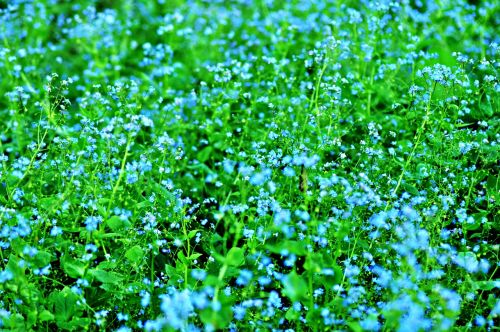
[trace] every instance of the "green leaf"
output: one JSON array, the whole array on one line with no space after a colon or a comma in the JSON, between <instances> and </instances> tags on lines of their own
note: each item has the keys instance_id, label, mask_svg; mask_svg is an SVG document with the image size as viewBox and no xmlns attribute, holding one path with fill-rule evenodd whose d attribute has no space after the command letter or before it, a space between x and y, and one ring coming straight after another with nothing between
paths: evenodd
<instances>
[{"instance_id":1,"label":"green leaf","mask_svg":"<svg viewBox=\"0 0 500 332\"><path fill-rule=\"evenodd\" d=\"M140 246L136 245L126 251L125 256L130 262L134 263L138 263L143 259L144 255L144 251Z\"/></svg>"},{"instance_id":2,"label":"green leaf","mask_svg":"<svg viewBox=\"0 0 500 332\"><path fill-rule=\"evenodd\" d=\"M479 229L481 226L481 224L477 219L476 222L470 223L465 223L463 224L464 228L468 231L473 231Z\"/></svg>"},{"instance_id":3,"label":"green leaf","mask_svg":"<svg viewBox=\"0 0 500 332\"><path fill-rule=\"evenodd\" d=\"M212 154L213 150L213 149L211 146L207 146L207 147L200 151L197 155L197 160L203 163L209 159Z\"/></svg>"},{"instance_id":4,"label":"green leaf","mask_svg":"<svg viewBox=\"0 0 500 332\"><path fill-rule=\"evenodd\" d=\"M45 197L40 199L38 204L43 210L48 211L52 210L54 206L58 203L59 200L60 199L55 196L51 196L49 197Z\"/></svg>"},{"instance_id":5,"label":"green leaf","mask_svg":"<svg viewBox=\"0 0 500 332\"><path fill-rule=\"evenodd\" d=\"M30 310L27 315L27 321L26 319L27 327L31 329L35 324L36 326L37 318L37 312L35 308L34 310Z\"/></svg>"},{"instance_id":6,"label":"green leaf","mask_svg":"<svg viewBox=\"0 0 500 332\"><path fill-rule=\"evenodd\" d=\"M47 310L44 310L40 313L39 314L38 319L43 322L46 321L52 321L56 318L55 317L51 312Z\"/></svg>"},{"instance_id":7,"label":"green leaf","mask_svg":"<svg viewBox=\"0 0 500 332\"><path fill-rule=\"evenodd\" d=\"M1 203L6 203L7 201L8 195L7 186L6 182L2 182L1 184L0 182L0 200L3 202Z\"/></svg>"},{"instance_id":8,"label":"green leaf","mask_svg":"<svg viewBox=\"0 0 500 332\"><path fill-rule=\"evenodd\" d=\"M68 322L63 322L59 323L58 321L58 326L62 329L72 331L78 331L87 330L90 323L91 322L89 318L75 317Z\"/></svg>"},{"instance_id":9,"label":"green leaf","mask_svg":"<svg viewBox=\"0 0 500 332\"><path fill-rule=\"evenodd\" d=\"M349 322L346 324L350 327L351 331L356 332L362 332L363 330L363 329L359 323L357 322Z\"/></svg>"},{"instance_id":10,"label":"green leaf","mask_svg":"<svg viewBox=\"0 0 500 332\"><path fill-rule=\"evenodd\" d=\"M4 270L9 270L13 275L12 282L7 283L7 288L14 292L18 292L19 288L24 288L27 283L28 283L25 274L25 268L20 267L19 260L17 256L10 254L9 261L6 266Z\"/></svg>"},{"instance_id":11,"label":"green leaf","mask_svg":"<svg viewBox=\"0 0 500 332\"><path fill-rule=\"evenodd\" d=\"M500 282L493 280L489 280L485 281L478 281L474 283L474 288L486 291L490 291L495 288L500 288Z\"/></svg>"},{"instance_id":12,"label":"green leaf","mask_svg":"<svg viewBox=\"0 0 500 332\"><path fill-rule=\"evenodd\" d=\"M140 210L141 209L148 208L154 205L148 200L143 200L145 201L140 202L135 205L135 208Z\"/></svg>"},{"instance_id":13,"label":"green leaf","mask_svg":"<svg viewBox=\"0 0 500 332\"><path fill-rule=\"evenodd\" d=\"M245 260L244 254L244 250L242 248L234 247L229 250L229 251L226 257L226 264L232 266L239 266L243 264Z\"/></svg>"},{"instance_id":14,"label":"green leaf","mask_svg":"<svg viewBox=\"0 0 500 332\"><path fill-rule=\"evenodd\" d=\"M83 263L73 259L64 257L61 260L61 262L62 268L65 273L72 278L78 278L83 276L85 271L85 267Z\"/></svg>"},{"instance_id":15,"label":"green leaf","mask_svg":"<svg viewBox=\"0 0 500 332\"><path fill-rule=\"evenodd\" d=\"M308 255L304 264L304 269L313 273L319 273L321 270L322 261L321 260L321 255L317 254L311 254L313 255Z\"/></svg>"},{"instance_id":16,"label":"green leaf","mask_svg":"<svg viewBox=\"0 0 500 332\"><path fill-rule=\"evenodd\" d=\"M285 318L289 321L293 321L297 320L300 316L300 312L297 311L292 307L288 309L285 315Z\"/></svg>"},{"instance_id":17,"label":"green leaf","mask_svg":"<svg viewBox=\"0 0 500 332\"><path fill-rule=\"evenodd\" d=\"M39 251L34 257L33 259L36 266L41 267L47 266L50 262L52 258L52 255L49 253L45 251Z\"/></svg>"},{"instance_id":18,"label":"green leaf","mask_svg":"<svg viewBox=\"0 0 500 332\"><path fill-rule=\"evenodd\" d=\"M211 308L208 308L200 312L199 316L201 320L204 324L208 324L212 325L215 329L220 330L224 330L231 321L233 317L232 311L229 306L223 306L219 311L215 311Z\"/></svg>"},{"instance_id":19,"label":"green leaf","mask_svg":"<svg viewBox=\"0 0 500 332\"><path fill-rule=\"evenodd\" d=\"M194 229L196 230L191 230L188 234L188 238L191 239L196 236L196 234L201 230L197 229Z\"/></svg>"},{"instance_id":20,"label":"green leaf","mask_svg":"<svg viewBox=\"0 0 500 332\"><path fill-rule=\"evenodd\" d=\"M57 291L52 293L49 297L50 302L54 305L55 319L59 328L62 325L59 324L69 321L76 312L76 304L78 296L71 291L69 287L64 287L62 291Z\"/></svg>"},{"instance_id":21,"label":"green leaf","mask_svg":"<svg viewBox=\"0 0 500 332\"><path fill-rule=\"evenodd\" d=\"M182 250L178 252L177 256L181 263L188 266L189 262L185 255L182 251Z\"/></svg>"},{"instance_id":22,"label":"green leaf","mask_svg":"<svg viewBox=\"0 0 500 332\"><path fill-rule=\"evenodd\" d=\"M199 253L194 253L190 255L188 259L192 261L197 259L203 255Z\"/></svg>"},{"instance_id":23,"label":"green leaf","mask_svg":"<svg viewBox=\"0 0 500 332\"><path fill-rule=\"evenodd\" d=\"M128 229L130 226L131 225L129 221L121 219L119 216L114 216L110 218L109 218L106 223L109 228L114 232L117 232L124 229Z\"/></svg>"},{"instance_id":24,"label":"green leaf","mask_svg":"<svg viewBox=\"0 0 500 332\"><path fill-rule=\"evenodd\" d=\"M165 274L171 279L181 278L181 274L178 272L176 268L170 265L166 264L165 267Z\"/></svg>"},{"instance_id":25,"label":"green leaf","mask_svg":"<svg viewBox=\"0 0 500 332\"><path fill-rule=\"evenodd\" d=\"M492 196L496 199L500 199L500 180L499 182L500 177L492 175L491 175L487 177L486 188L490 196Z\"/></svg>"},{"instance_id":26,"label":"green leaf","mask_svg":"<svg viewBox=\"0 0 500 332\"><path fill-rule=\"evenodd\" d=\"M294 271L282 279L282 281L284 288L284 294L290 298L292 302L296 302L305 297L307 293L307 284L305 280Z\"/></svg>"},{"instance_id":27,"label":"green leaf","mask_svg":"<svg viewBox=\"0 0 500 332\"><path fill-rule=\"evenodd\" d=\"M406 184L402 184L402 188L407 192L413 195L414 196L419 196L419 192L416 187L410 184L404 183Z\"/></svg>"},{"instance_id":28,"label":"green leaf","mask_svg":"<svg viewBox=\"0 0 500 332\"><path fill-rule=\"evenodd\" d=\"M95 269L90 271L91 274L99 281L103 283L118 284L123 280L123 276L115 272L111 272L103 270Z\"/></svg>"},{"instance_id":29,"label":"green leaf","mask_svg":"<svg viewBox=\"0 0 500 332\"><path fill-rule=\"evenodd\" d=\"M95 238L100 240L110 238L118 238L122 237L122 234L120 233L105 233L99 232L95 234Z\"/></svg>"}]
</instances>

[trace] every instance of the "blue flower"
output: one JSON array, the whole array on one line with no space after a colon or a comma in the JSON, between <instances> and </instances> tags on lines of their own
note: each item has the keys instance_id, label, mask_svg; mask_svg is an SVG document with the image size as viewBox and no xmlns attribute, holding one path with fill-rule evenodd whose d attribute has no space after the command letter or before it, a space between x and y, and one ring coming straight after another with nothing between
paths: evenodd
<instances>
[{"instance_id":1,"label":"blue flower","mask_svg":"<svg viewBox=\"0 0 500 332\"><path fill-rule=\"evenodd\" d=\"M295 213L296 216L302 220L306 222L310 220L310 216L308 212L306 211L300 210L296 210Z\"/></svg>"},{"instance_id":2,"label":"blue flower","mask_svg":"<svg viewBox=\"0 0 500 332\"><path fill-rule=\"evenodd\" d=\"M9 270L5 270L0 272L0 283L3 283L7 281L12 280L14 276L12 272Z\"/></svg>"},{"instance_id":3,"label":"blue flower","mask_svg":"<svg viewBox=\"0 0 500 332\"><path fill-rule=\"evenodd\" d=\"M206 270L196 269L191 271L191 276L195 279L201 281L202 281L206 278L207 274Z\"/></svg>"},{"instance_id":4,"label":"blue flower","mask_svg":"<svg viewBox=\"0 0 500 332\"><path fill-rule=\"evenodd\" d=\"M439 292L441 296L445 301L449 310L457 312L460 310L461 297L460 296L456 291L444 288L439 288Z\"/></svg>"},{"instance_id":5,"label":"blue flower","mask_svg":"<svg viewBox=\"0 0 500 332\"><path fill-rule=\"evenodd\" d=\"M288 177L292 177L296 175L295 171L292 167L288 166L287 166L282 170L284 171L282 171L284 175Z\"/></svg>"},{"instance_id":6,"label":"blue flower","mask_svg":"<svg viewBox=\"0 0 500 332\"><path fill-rule=\"evenodd\" d=\"M236 305L232 307L233 311L234 317L236 320L243 320L246 314L246 308L241 305Z\"/></svg>"},{"instance_id":7,"label":"blue flower","mask_svg":"<svg viewBox=\"0 0 500 332\"><path fill-rule=\"evenodd\" d=\"M272 173L273 172L269 169L265 169L260 172L256 173L253 174L250 179L250 183L255 186L260 186L264 184L270 177Z\"/></svg>"},{"instance_id":8,"label":"blue flower","mask_svg":"<svg viewBox=\"0 0 500 332\"><path fill-rule=\"evenodd\" d=\"M91 216L87 217L85 221L86 229L91 232L97 230L98 226L102 220L102 218L100 217Z\"/></svg>"},{"instance_id":9,"label":"blue flower","mask_svg":"<svg viewBox=\"0 0 500 332\"><path fill-rule=\"evenodd\" d=\"M246 286L251 280L253 276L253 274L251 271L243 269L242 271L241 269L239 276L236 280L236 284L239 286Z\"/></svg>"},{"instance_id":10,"label":"blue flower","mask_svg":"<svg viewBox=\"0 0 500 332\"><path fill-rule=\"evenodd\" d=\"M282 305L280 295L275 291L274 290L270 292L268 300L268 306L277 308L277 309L281 308Z\"/></svg>"},{"instance_id":11,"label":"blue flower","mask_svg":"<svg viewBox=\"0 0 500 332\"><path fill-rule=\"evenodd\" d=\"M50 274L51 264L49 263L48 265L40 269L38 268L34 269L33 272L36 275L48 275Z\"/></svg>"},{"instance_id":12,"label":"blue flower","mask_svg":"<svg viewBox=\"0 0 500 332\"><path fill-rule=\"evenodd\" d=\"M141 302L141 306L145 307L149 306L151 297L150 293L144 291L143 293L142 291Z\"/></svg>"},{"instance_id":13,"label":"blue flower","mask_svg":"<svg viewBox=\"0 0 500 332\"><path fill-rule=\"evenodd\" d=\"M379 331L381 326L381 325L375 317L369 317L365 319L361 321L360 320L360 325L363 330L370 331Z\"/></svg>"},{"instance_id":14,"label":"blue flower","mask_svg":"<svg viewBox=\"0 0 500 332\"><path fill-rule=\"evenodd\" d=\"M483 326L485 325L487 321L486 320L483 316L476 316L475 320L475 324L478 326Z\"/></svg>"},{"instance_id":15,"label":"blue flower","mask_svg":"<svg viewBox=\"0 0 500 332\"><path fill-rule=\"evenodd\" d=\"M232 174L236 165L236 162L231 160L226 159L224 160L223 160L222 164L225 172L229 174Z\"/></svg>"},{"instance_id":16,"label":"blue flower","mask_svg":"<svg viewBox=\"0 0 500 332\"><path fill-rule=\"evenodd\" d=\"M291 219L291 213L289 210L283 209L275 213L274 217L274 221L275 225L279 226L280 225L283 223L289 223Z\"/></svg>"},{"instance_id":17,"label":"blue flower","mask_svg":"<svg viewBox=\"0 0 500 332\"><path fill-rule=\"evenodd\" d=\"M129 316L127 315L129 314L118 313L117 316L117 320L120 321L128 321Z\"/></svg>"},{"instance_id":18,"label":"blue flower","mask_svg":"<svg viewBox=\"0 0 500 332\"><path fill-rule=\"evenodd\" d=\"M169 294L160 295L160 299L162 300L160 307L166 319L167 324L175 329L181 329L187 327L187 321L190 316L194 311L194 308L190 298L190 294L189 290L185 290L180 292L175 289L171 289Z\"/></svg>"},{"instance_id":19,"label":"blue flower","mask_svg":"<svg viewBox=\"0 0 500 332\"><path fill-rule=\"evenodd\" d=\"M479 269L479 263L477 259L475 254L471 252L462 252L453 258L453 262L457 265L463 268L468 272L470 273L474 273L478 271Z\"/></svg>"},{"instance_id":20,"label":"blue flower","mask_svg":"<svg viewBox=\"0 0 500 332\"><path fill-rule=\"evenodd\" d=\"M270 278L267 276L260 276L258 279L258 283L262 286L266 286L270 284L272 282L271 278Z\"/></svg>"}]
</instances>

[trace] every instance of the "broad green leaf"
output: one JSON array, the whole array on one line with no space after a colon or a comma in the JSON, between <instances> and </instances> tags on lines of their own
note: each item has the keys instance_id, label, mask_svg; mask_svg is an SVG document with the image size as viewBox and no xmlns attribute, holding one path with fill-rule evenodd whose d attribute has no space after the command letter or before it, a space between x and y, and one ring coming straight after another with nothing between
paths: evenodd
<instances>
[{"instance_id":1,"label":"broad green leaf","mask_svg":"<svg viewBox=\"0 0 500 332\"><path fill-rule=\"evenodd\" d=\"M64 272L69 276L73 278L78 278L83 276L85 271L85 266L83 263L73 259L69 258L62 258L61 260L61 264Z\"/></svg>"},{"instance_id":2,"label":"broad green leaf","mask_svg":"<svg viewBox=\"0 0 500 332\"><path fill-rule=\"evenodd\" d=\"M313 255L308 255L304 264L304 269L313 273L319 273L321 270L322 265L321 256L318 254L311 254Z\"/></svg>"},{"instance_id":3,"label":"broad green leaf","mask_svg":"<svg viewBox=\"0 0 500 332\"><path fill-rule=\"evenodd\" d=\"M69 324L72 328L73 327L85 328L89 326L90 326L91 321L90 318L81 317L77 317L73 319L69 322Z\"/></svg>"},{"instance_id":4,"label":"broad green leaf","mask_svg":"<svg viewBox=\"0 0 500 332\"><path fill-rule=\"evenodd\" d=\"M413 195L414 196L419 196L419 192L417 188L410 184L406 183L401 185L401 187L407 192Z\"/></svg>"},{"instance_id":5,"label":"broad green leaf","mask_svg":"<svg viewBox=\"0 0 500 332\"><path fill-rule=\"evenodd\" d=\"M55 316L51 312L47 310L43 310L43 311L39 313L38 318L39 320L43 322L47 321L51 321L55 319Z\"/></svg>"},{"instance_id":6,"label":"broad green leaf","mask_svg":"<svg viewBox=\"0 0 500 332\"><path fill-rule=\"evenodd\" d=\"M346 324L350 327L351 331L356 332L363 332L363 328L361 326L358 322L349 322Z\"/></svg>"},{"instance_id":7,"label":"broad green leaf","mask_svg":"<svg viewBox=\"0 0 500 332\"><path fill-rule=\"evenodd\" d=\"M37 320L37 319L38 314L35 308L34 310L30 310L28 313L26 323L28 328L30 329L36 324Z\"/></svg>"},{"instance_id":8,"label":"broad green leaf","mask_svg":"<svg viewBox=\"0 0 500 332\"><path fill-rule=\"evenodd\" d=\"M213 149L211 146L207 146L207 147L200 151L197 155L197 159L202 163L203 163L209 159L213 151Z\"/></svg>"},{"instance_id":9,"label":"broad green leaf","mask_svg":"<svg viewBox=\"0 0 500 332\"><path fill-rule=\"evenodd\" d=\"M171 279L173 279L180 278L181 274L178 272L176 268L170 265L166 264L165 267L165 274Z\"/></svg>"},{"instance_id":10,"label":"broad green leaf","mask_svg":"<svg viewBox=\"0 0 500 332\"><path fill-rule=\"evenodd\" d=\"M115 272L111 272L103 270L95 269L90 271L93 276L99 281L103 283L118 284L123 280L123 276Z\"/></svg>"},{"instance_id":11,"label":"broad green leaf","mask_svg":"<svg viewBox=\"0 0 500 332\"><path fill-rule=\"evenodd\" d=\"M153 205L149 200L145 200L141 202L140 202L135 205L135 208L140 210L141 209L147 208L153 206Z\"/></svg>"},{"instance_id":12,"label":"broad green leaf","mask_svg":"<svg viewBox=\"0 0 500 332\"><path fill-rule=\"evenodd\" d=\"M46 266L51 262L52 256L51 254L45 251L39 251L34 257L34 264L39 267L42 267Z\"/></svg>"},{"instance_id":13,"label":"broad green leaf","mask_svg":"<svg viewBox=\"0 0 500 332\"><path fill-rule=\"evenodd\" d=\"M54 307L55 317L56 322L60 327L60 324L70 320L73 316L76 310L76 301L78 300L78 296L71 291L69 287L64 287L62 291L56 291L51 294L49 298Z\"/></svg>"},{"instance_id":14,"label":"broad green leaf","mask_svg":"<svg viewBox=\"0 0 500 332\"><path fill-rule=\"evenodd\" d=\"M481 226L481 224L479 220L476 220L476 222L470 223L464 223L463 226L467 231L473 231L479 229Z\"/></svg>"},{"instance_id":15,"label":"broad green leaf","mask_svg":"<svg viewBox=\"0 0 500 332\"><path fill-rule=\"evenodd\" d=\"M45 197L40 199L39 204L39 205L43 210L48 211L52 210L57 203L59 202L59 198L55 197L56 196L52 196L50 197Z\"/></svg>"},{"instance_id":16,"label":"broad green leaf","mask_svg":"<svg viewBox=\"0 0 500 332\"><path fill-rule=\"evenodd\" d=\"M124 220L118 216L114 216L110 218L109 218L106 223L109 228L114 232L117 232L121 230L128 229L130 226L131 225L129 221L128 220Z\"/></svg>"},{"instance_id":17,"label":"broad green leaf","mask_svg":"<svg viewBox=\"0 0 500 332\"><path fill-rule=\"evenodd\" d=\"M138 263L143 259L144 255L144 251L140 246L136 245L126 251L125 256L130 262L134 263Z\"/></svg>"},{"instance_id":18,"label":"broad green leaf","mask_svg":"<svg viewBox=\"0 0 500 332\"><path fill-rule=\"evenodd\" d=\"M244 250L242 248L234 247L229 250L229 251L226 257L226 264L230 265L231 266L239 266L243 264L245 260L244 254Z\"/></svg>"},{"instance_id":19,"label":"broad green leaf","mask_svg":"<svg viewBox=\"0 0 500 332\"><path fill-rule=\"evenodd\" d=\"M282 281L284 288L284 294L290 298L292 302L296 302L300 300L306 296L308 288L307 289L307 284L303 277L299 275L294 271L293 271L282 279Z\"/></svg>"}]
</instances>

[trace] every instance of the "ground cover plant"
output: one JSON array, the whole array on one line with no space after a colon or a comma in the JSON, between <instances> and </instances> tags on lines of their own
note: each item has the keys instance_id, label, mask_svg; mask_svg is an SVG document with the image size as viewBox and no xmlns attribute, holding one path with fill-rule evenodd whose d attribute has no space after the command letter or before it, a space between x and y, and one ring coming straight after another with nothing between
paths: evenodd
<instances>
[{"instance_id":1,"label":"ground cover plant","mask_svg":"<svg viewBox=\"0 0 500 332\"><path fill-rule=\"evenodd\" d=\"M500 13L498 1L274 1L270 0L56 1L18 1L0 1L0 329L23 331L393 331L499 330L499 250L500 216L499 147L500 139L499 95Z\"/></svg>"}]
</instances>

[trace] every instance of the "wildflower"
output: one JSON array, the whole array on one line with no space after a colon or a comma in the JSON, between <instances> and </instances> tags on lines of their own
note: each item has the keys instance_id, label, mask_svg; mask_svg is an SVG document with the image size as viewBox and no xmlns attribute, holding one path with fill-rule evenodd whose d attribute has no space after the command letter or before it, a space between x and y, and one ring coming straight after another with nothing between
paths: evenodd
<instances>
[{"instance_id":1,"label":"wildflower","mask_svg":"<svg viewBox=\"0 0 500 332\"><path fill-rule=\"evenodd\" d=\"M191 275L193 278L197 280L202 281L206 278L207 274L208 273L204 270L198 269L191 271Z\"/></svg>"},{"instance_id":2,"label":"wildflower","mask_svg":"<svg viewBox=\"0 0 500 332\"><path fill-rule=\"evenodd\" d=\"M234 317L236 320L243 320L246 314L246 308L241 305L236 305L232 307L233 311Z\"/></svg>"},{"instance_id":3,"label":"wildflower","mask_svg":"<svg viewBox=\"0 0 500 332\"><path fill-rule=\"evenodd\" d=\"M283 210L278 211L274 216L274 222L277 226L282 224L283 223L289 223L291 219L291 212L288 210L283 209Z\"/></svg>"},{"instance_id":4,"label":"wildflower","mask_svg":"<svg viewBox=\"0 0 500 332\"><path fill-rule=\"evenodd\" d=\"M12 272L9 270L5 270L0 272L0 284L3 283L4 283L9 280L12 280L14 276Z\"/></svg>"},{"instance_id":5,"label":"wildflower","mask_svg":"<svg viewBox=\"0 0 500 332\"><path fill-rule=\"evenodd\" d=\"M51 265L49 262L49 264L42 268L41 269L37 268L33 270L33 273L36 275L49 275L50 273Z\"/></svg>"},{"instance_id":6,"label":"wildflower","mask_svg":"<svg viewBox=\"0 0 500 332\"><path fill-rule=\"evenodd\" d=\"M270 292L268 300L268 306L270 306L274 307L278 309L282 307L281 299L276 291L274 291L274 290Z\"/></svg>"},{"instance_id":7,"label":"wildflower","mask_svg":"<svg viewBox=\"0 0 500 332\"><path fill-rule=\"evenodd\" d=\"M57 226L53 226L50 232L50 235L54 237L62 234L63 233L62 228L61 228Z\"/></svg>"},{"instance_id":8,"label":"wildflower","mask_svg":"<svg viewBox=\"0 0 500 332\"><path fill-rule=\"evenodd\" d=\"M86 218L84 222L86 226L86 229L90 232L97 230L98 225L102 222L102 218L100 217L90 216Z\"/></svg>"},{"instance_id":9,"label":"wildflower","mask_svg":"<svg viewBox=\"0 0 500 332\"><path fill-rule=\"evenodd\" d=\"M180 292L175 289L171 289L169 294L160 295L161 303L160 307L166 319L167 324L173 328L178 330L185 328L188 319L194 311L194 308L191 301L190 297L191 295L189 291L185 290Z\"/></svg>"},{"instance_id":10,"label":"wildflower","mask_svg":"<svg viewBox=\"0 0 500 332\"><path fill-rule=\"evenodd\" d=\"M288 166L283 169L283 174L288 177L294 177L296 174L293 168Z\"/></svg>"},{"instance_id":11,"label":"wildflower","mask_svg":"<svg viewBox=\"0 0 500 332\"><path fill-rule=\"evenodd\" d=\"M458 312L460 310L460 306L461 298L457 292L456 291L444 288L439 288L439 292L441 296L445 301L448 309L452 311Z\"/></svg>"},{"instance_id":12,"label":"wildflower","mask_svg":"<svg viewBox=\"0 0 500 332\"><path fill-rule=\"evenodd\" d=\"M360 322L360 325L363 330L370 331L379 331L381 326L381 325L376 318L371 316L365 319Z\"/></svg>"},{"instance_id":13,"label":"wildflower","mask_svg":"<svg viewBox=\"0 0 500 332\"><path fill-rule=\"evenodd\" d=\"M149 306L150 302L151 296L149 292L143 291L141 297L141 306L145 307Z\"/></svg>"},{"instance_id":14,"label":"wildflower","mask_svg":"<svg viewBox=\"0 0 500 332\"><path fill-rule=\"evenodd\" d=\"M479 316L476 316L475 320L475 324L478 326L484 326L486 324L486 320L483 316L477 315Z\"/></svg>"},{"instance_id":15,"label":"wildflower","mask_svg":"<svg viewBox=\"0 0 500 332\"><path fill-rule=\"evenodd\" d=\"M250 178L250 183L255 186L260 186L264 184L270 177L272 173L270 169L265 169L260 172L256 173L254 173Z\"/></svg>"},{"instance_id":16,"label":"wildflower","mask_svg":"<svg viewBox=\"0 0 500 332\"><path fill-rule=\"evenodd\" d=\"M462 252L453 258L453 262L457 265L463 268L469 272L470 273L474 273L478 271L479 269L479 263L477 260L476 255L470 252Z\"/></svg>"},{"instance_id":17,"label":"wildflower","mask_svg":"<svg viewBox=\"0 0 500 332\"><path fill-rule=\"evenodd\" d=\"M253 275L251 271L247 270L240 270L240 272L239 276L236 280L236 284L239 286L244 286L248 285L248 284L252 278Z\"/></svg>"}]
</instances>

